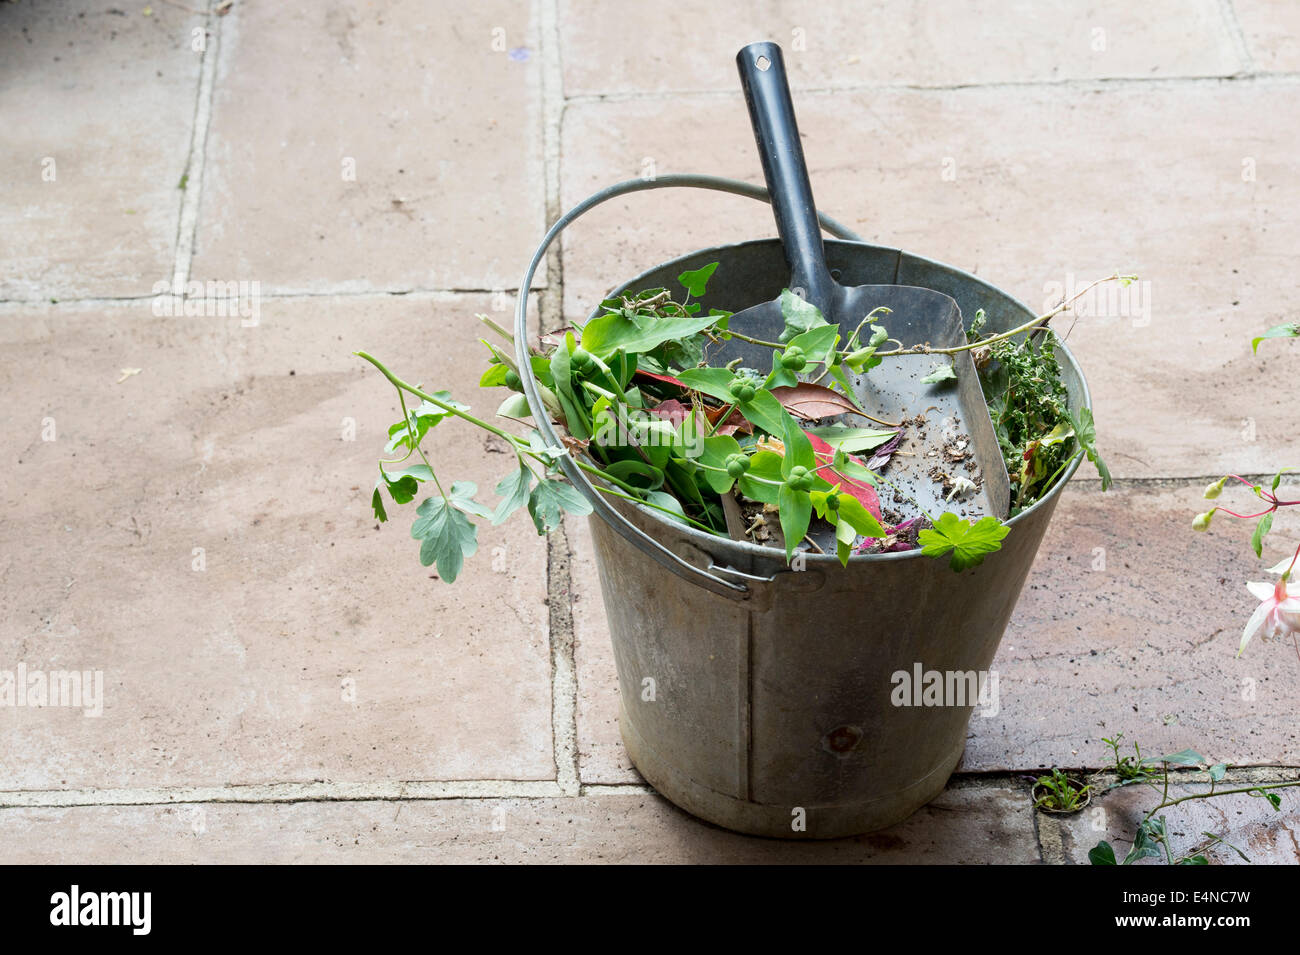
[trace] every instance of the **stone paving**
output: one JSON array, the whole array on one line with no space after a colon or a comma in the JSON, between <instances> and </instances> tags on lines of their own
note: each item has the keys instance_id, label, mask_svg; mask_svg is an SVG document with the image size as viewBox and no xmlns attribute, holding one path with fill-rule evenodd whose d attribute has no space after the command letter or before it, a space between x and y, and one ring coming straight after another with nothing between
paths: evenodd
<instances>
[{"instance_id":1,"label":"stone paving","mask_svg":"<svg viewBox=\"0 0 1300 955\"><path fill-rule=\"evenodd\" d=\"M1260 576L1240 527L1195 537L1187 528L1208 475L1261 474L1300 460L1294 397L1300 352L1283 344L1252 356L1250 335L1298 316L1293 275L1300 221L1300 13L1265 0L1126 3L702 2L367 3L163 2L118 7L64 0L0 4L0 401L0 668L103 670L103 712L0 707L0 862L42 861L1081 862L1099 837L1126 844L1142 803L1136 789L1108 795L1079 817L1050 817L1032 810L1031 779L1043 767L1100 768L1117 732L1152 753L1192 747L1228 764L1238 785L1297 778L1300 664L1289 646L1264 643L1235 658L1237 635L1252 606L1241 581ZM480 551L456 586L430 580L399 520L379 530L366 507L376 455L395 410L391 389L349 352L376 351L405 376L472 398L480 363L475 312L507 318L526 262L549 220L604 184L678 171L761 179L732 59L740 45L763 37L784 45L819 205L864 236L973 271L1035 306L1117 267L1142 276L1122 308L1097 307L1060 326L1090 378L1102 447L1118 480L1106 496L1086 466L1065 494L999 653L1001 712L973 720L961 771L936 802L890 831L817 845L750 839L697 822L655 795L632 769L617 734L617 685L587 528L578 520L543 542L524 521L480 530ZM552 327L581 317L607 287L662 260L702 246L774 234L767 208L743 198L694 193L637 195L599 209L573 228L532 293L538 320ZM1295 805L1241 796L1169 811L1180 841L1213 827L1257 861L1300 862ZM501 448L461 429L435 441L448 470L487 488L501 473ZM204 282L256 309L218 314L156 295L164 282ZM1300 527L1280 520L1263 553L1268 566L1300 542Z\"/></svg>"}]
</instances>

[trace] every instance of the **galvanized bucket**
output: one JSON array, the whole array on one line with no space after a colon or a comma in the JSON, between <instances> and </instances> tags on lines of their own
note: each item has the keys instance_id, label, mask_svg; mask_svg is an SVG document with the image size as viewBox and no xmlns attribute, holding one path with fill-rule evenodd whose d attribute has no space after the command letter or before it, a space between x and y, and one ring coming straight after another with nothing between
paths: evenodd
<instances>
[{"instance_id":1,"label":"galvanized bucket","mask_svg":"<svg viewBox=\"0 0 1300 955\"><path fill-rule=\"evenodd\" d=\"M1077 463L1043 499L1010 521L1012 531L982 565L959 574L916 551L852 557L845 568L832 556L809 556L793 571L779 550L716 537L664 519L655 511L604 496L566 459L564 472L595 508L591 526L620 685L622 737L635 766L657 791L684 809L717 825L749 834L786 838L835 838L884 828L907 817L942 791L962 755L977 686L998 688L986 675L1056 504ZM1022 303L966 272L893 249L833 239L826 242L827 263L842 284L896 283L934 288L955 298L967 321L982 307L991 331L1006 330L1035 317ZM617 291L674 286L680 272L719 261L703 305L737 310L778 296L788 271L778 239L704 249L656 267L625 283ZM588 199L558 220L536 253L520 289L526 290L550 243L568 223L599 203L626 193L669 186L708 188L763 198L766 190L743 183L696 175L622 183ZM1072 411L1091 406L1086 383L1068 348L1057 347ZM524 375L525 392L542 433L556 440L530 375ZM516 340L523 370L527 333L525 292L516 311ZM942 680L938 706L916 684L933 673ZM857 238L825 216L822 223L832 234Z\"/></svg>"}]
</instances>

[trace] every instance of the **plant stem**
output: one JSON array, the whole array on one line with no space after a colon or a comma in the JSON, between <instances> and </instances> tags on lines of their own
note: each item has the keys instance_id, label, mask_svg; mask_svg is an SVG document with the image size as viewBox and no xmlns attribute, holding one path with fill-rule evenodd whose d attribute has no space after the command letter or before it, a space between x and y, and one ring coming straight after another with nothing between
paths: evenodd
<instances>
[{"instance_id":1,"label":"plant stem","mask_svg":"<svg viewBox=\"0 0 1300 955\"><path fill-rule=\"evenodd\" d=\"M475 425L517 446L520 442L520 438L470 414L444 402L397 377L380 361L364 351L357 351L355 355L368 361L381 371L389 381L400 390L405 390L442 409Z\"/></svg>"}]
</instances>

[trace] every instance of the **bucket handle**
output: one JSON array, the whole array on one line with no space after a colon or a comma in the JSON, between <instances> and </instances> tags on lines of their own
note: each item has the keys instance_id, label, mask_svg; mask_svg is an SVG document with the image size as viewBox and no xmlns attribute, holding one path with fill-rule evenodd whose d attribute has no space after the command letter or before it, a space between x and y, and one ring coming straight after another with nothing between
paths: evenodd
<instances>
[{"instance_id":1,"label":"bucket handle","mask_svg":"<svg viewBox=\"0 0 1300 955\"><path fill-rule=\"evenodd\" d=\"M527 301L533 278L551 244L568 225L593 208L619 196L652 189L680 187L698 188L735 194L771 203L770 193L764 187L733 179L695 174L667 174L652 180L636 179L614 184L590 196L562 215L551 227L535 251L519 286L514 323L516 357L523 390L539 431L550 447L564 447L554 429L539 394L528 353ZM748 584L770 581L770 577L758 577L711 563L707 569L696 566L644 533L608 502L566 453L559 461L562 472L607 524L641 552L677 575L714 593L738 600L746 599L752 594ZM857 234L829 216L818 212L820 225L837 238L862 242Z\"/></svg>"}]
</instances>

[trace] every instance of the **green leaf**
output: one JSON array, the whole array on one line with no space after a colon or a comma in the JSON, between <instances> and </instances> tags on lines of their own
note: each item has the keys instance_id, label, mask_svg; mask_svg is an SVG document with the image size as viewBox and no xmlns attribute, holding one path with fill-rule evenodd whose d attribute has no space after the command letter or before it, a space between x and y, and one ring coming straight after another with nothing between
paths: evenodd
<instances>
[{"instance_id":1,"label":"green leaf","mask_svg":"<svg viewBox=\"0 0 1300 955\"><path fill-rule=\"evenodd\" d=\"M539 482L533 489L529 499L528 508L540 535L546 533L558 526L565 512L577 515L589 514L592 510L590 503L572 486L562 481L546 479Z\"/></svg>"},{"instance_id":2,"label":"green leaf","mask_svg":"<svg viewBox=\"0 0 1300 955\"><path fill-rule=\"evenodd\" d=\"M781 413L783 426L781 436L785 450L782 465L782 476L787 479L795 466L801 466L811 471L817 467L817 461L811 442L792 416L782 408Z\"/></svg>"},{"instance_id":3,"label":"green leaf","mask_svg":"<svg viewBox=\"0 0 1300 955\"><path fill-rule=\"evenodd\" d=\"M506 365L499 363L491 363L481 376L479 382L479 387L493 387L504 386L506 382L506 376L510 369Z\"/></svg>"},{"instance_id":4,"label":"green leaf","mask_svg":"<svg viewBox=\"0 0 1300 955\"><path fill-rule=\"evenodd\" d=\"M820 438L833 447L850 454L854 454L873 449L885 443L896 435L896 430L880 430L848 427L837 425L829 425L808 429L808 432Z\"/></svg>"},{"instance_id":5,"label":"green leaf","mask_svg":"<svg viewBox=\"0 0 1300 955\"><path fill-rule=\"evenodd\" d=\"M1225 778L1227 766L1223 762L1210 767L1209 774L1212 781L1217 782Z\"/></svg>"},{"instance_id":6,"label":"green leaf","mask_svg":"<svg viewBox=\"0 0 1300 955\"><path fill-rule=\"evenodd\" d=\"M814 363L826 363L833 353L839 339L839 329L837 325L823 324L798 335L789 341L787 347L798 347L802 349L810 365Z\"/></svg>"},{"instance_id":7,"label":"green leaf","mask_svg":"<svg viewBox=\"0 0 1300 955\"><path fill-rule=\"evenodd\" d=\"M750 459L750 467L738 482L741 493L751 499L766 504L777 505L779 497L779 486L783 479L781 471L782 456L774 451L763 450L753 454Z\"/></svg>"},{"instance_id":8,"label":"green leaf","mask_svg":"<svg viewBox=\"0 0 1300 955\"><path fill-rule=\"evenodd\" d=\"M573 336L571 332L566 336L566 341L558 345L551 357L550 368L555 386L554 390L560 404L566 427L572 436L581 440L591 438L591 429L585 406L573 386L573 371L571 361L571 355L573 348Z\"/></svg>"},{"instance_id":9,"label":"green leaf","mask_svg":"<svg viewBox=\"0 0 1300 955\"><path fill-rule=\"evenodd\" d=\"M1252 351L1256 353L1260 343L1267 339L1287 337L1300 337L1300 323L1287 323L1270 328L1260 336L1252 339Z\"/></svg>"},{"instance_id":10,"label":"green leaf","mask_svg":"<svg viewBox=\"0 0 1300 955\"><path fill-rule=\"evenodd\" d=\"M778 437L782 434L783 418L789 417L778 399L769 391L760 389L752 400L738 403L736 407L747 420L765 432Z\"/></svg>"},{"instance_id":11,"label":"green leaf","mask_svg":"<svg viewBox=\"0 0 1300 955\"><path fill-rule=\"evenodd\" d=\"M427 432L445 418L452 416L452 412L426 400L409 412L408 420L397 422L389 427L388 432L390 439L385 448L385 453L393 453L401 446L412 450L421 442ZM469 411L470 407L453 399L448 391L443 390L433 393L433 397L452 407L461 411ZM410 431L414 431L414 442L411 439Z\"/></svg>"},{"instance_id":12,"label":"green leaf","mask_svg":"<svg viewBox=\"0 0 1300 955\"><path fill-rule=\"evenodd\" d=\"M615 462L605 467L604 471L614 477L626 483L645 491L654 491L663 485L665 477L662 470L637 458L630 458L625 460Z\"/></svg>"},{"instance_id":13,"label":"green leaf","mask_svg":"<svg viewBox=\"0 0 1300 955\"><path fill-rule=\"evenodd\" d=\"M1153 760L1148 758L1143 760L1143 762L1169 763L1179 765L1195 766L1208 762L1201 754L1190 748L1176 753L1166 755Z\"/></svg>"},{"instance_id":14,"label":"green leaf","mask_svg":"<svg viewBox=\"0 0 1300 955\"><path fill-rule=\"evenodd\" d=\"M993 516L987 516L974 524L964 521L949 511L940 516L933 529L923 529L918 536L923 555L931 557L941 557L951 552L950 566L955 571L960 571L979 565L987 554L998 550L1010 529Z\"/></svg>"},{"instance_id":15,"label":"green leaf","mask_svg":"<svg viewBox=\"0 0 1300 955\"><path fill-rule=\"evenodd\" d=\"M780 300L784 322L784 328L778 340L782 343L786 343L796 336L815 327L828 324L818 308L786 288L781 294Z\"/></svg>"},{"instance_id":16,"label":"green leaf","mask_svg":"<svg viewBox=\"0 0 1300 955\"><path fill-rule=\"evenodd\" d=\"M408 503L418 494L418 482L429 481L434 477L430 468L422 463L403 470L390 472L380 467L382 480L387 487L394 501L399 505Z\"/></svg>"},{"instance_id":17,"label":"green leaf","mask_svg":"<svg viewBox=\"0 0 1300 955\"><path fill-rule=\"evenodd\" d=\"M953 364L940 364L919 381L923 384L935 384L958 379Z\"/></svg>"},{"instance_id":18,"label":"green leaf","mask_svg":"<svg viewBox=\"0 0 1300 955\"><path fill-rule=\"evenodd\" d=\"M779 489L778 500L780 523L785 540L787 563L791 560L796 547L806 534L811 521L812 507L808 492L795 490L784 483Z\"/></svg>"},{"instance_id":19,"label":"green leaf","mask_svg":"<svg viewBox=\"0 0 1300 955\"><path fill-rule=\"evenodd\" d=\"M472 481L454 482L447 494L451 504L458 509L467 513L482 517L490 518L494 515L492 510L474 500L473 496L477 493L477 486Z\"/></svg>"},{"instance_id":20,"label":"green leaf","mask_svg":"<svg viewBox=\"0 0 1300 955\"><path fill-rule=\"evenodd\" d=\"M477 548L476 528L462 512L441 496L433 496L426 499L417 509L419 516L412 526L411 537L422 541L420 552L421 563L426 566L436 563L439 576L448 583L454 582L462 567L464 559L473 555Z\"/></svg>"},{"instance_id":21,"label":"green leaf","mask_svg":"<svg viewBox=\"0 0 1300 955\"><path fill-rule=\"evenodd\" d=\"M734 481L726 471L726 460L730 455L740 453L741 449L737 440L729 435L714 435L704 439L699 460L701 464L723 470L705 470L701 473L705 481L714 492L720 494L726 493L732 488Z\"/></svg>"},{"instance_id":22,"label":"green leaf","mask_svg":"<svg viewBox=\"0 0 1300 955\"><path fill-rule=\"evenodd\" d=\"M1206 856L1202 854L1183 858L1175 864L1182 865L1194 865L1199 866L1204 865L1208 866L1209 862Z\"/></svg>"},{"instance_id":23,"label":"green leaf","mask_svg":"<svg viewBox=\"0 0 1300 955\"><path fill-rule=\"evenodd\" d=\"M1089 860L1092 865L1116 865L1116 858L1113 847L1107 841L1101 841L1094 848L1089 851L1088 856Z\"/></svg>"},{"instance_id":24,"label":"green leaf","mask_svg":"<svg viewBox=\"0 0 1300 955\"><path fill-rule=\"evenodd\" d=\"M715 316L665 317L644 319L640 327L621 313L607 313L590 321L583 327L581 338L582 347L594 356L605 358L620 350L630 354L648 352L668 342L693 336L714 323Z\"/></svg>"},{"instance_id":25,"label":"green leaf","mask_svg":"<svg viewBox=\"0 0 1300 955\"><path fill-rule=\"evenodd\" d=\"M683 272L678 276L678 280L684 287L691 297L700 298L705 295L708 281L720 263L715 261L697 270Z\"/></svg>"},{"instance_id":26,"label":"green leaf","mask_svg":"<svg viewBox=\"0 0 1300 955\"><path fill-rule=\"evenodd\" d=\"M869 538L883 538L887 536L884 529L874 515L856 498L852 494L843 493L838 496L838 511L841 523L848 523L856 533Z\"/></svg>"},{"instance_id":27,"label":"green leaf","mask_svg":"<svg viewBox=\"0 0 1300 955\"><path fill-rule=\"evenodd\" d=\"M1251 538L1251 545L1258 557L1262 557L1262 547L1264 539L1270 531L1274 520L1274 513L1270 512L1261 517L1257 523Z\"/></svg>"},{"instance_id":28,"label":"green leaf","mask_svg":"<svg viewBox=\"0 0 1300 955\"><path fill-rule=\"evenodd\" d=\"M728 390L730 383L738 376L727 368L713 368L707 367L690 369L678 373L674 376L690 389L728 403L734 400Z\"/></svg>"},{"instance_id":29,"label":"green leaf","mask_svg":"<svg viewBox=\"0 0 1300 955\"><path fill-rule=\"evenodd\" d=\"M502 523L515 511L527 503L532 479L531 471L521 464L518 469L502 478L496 486L495 492L501 499L492 515L492 524L497 525Z\"/></svg>"},{"instance_id":30,"label":"green leaf","mask_svg":"<svg viewBox=\"0 0 1300 955\"><path fill-rule=\"evenodd\" d=\"M1102 482L1102 491L1108 490L1112 483L1111 473L1095 447L1096 429L1092 411L1088 408L1082 408L1077 420L1071 416L1070 420L1075 432L1076 439L1088 458L1095 465Z\"/></svg>"},{"instance_id":31,"label":"green leaf","mask_svg":"<svg viewBox=\"0 0 1300 955\"><path fill-rule=\"evenodd\" d=\"M679 500L671 494L661 491L649 491L646 496L647 502L655 506L662 512L666 512L671 516L677 519L682 523L688 524L684 510Z\"/></svg>"},{"instance_id":32,"label":"green leaf","mask_svg":"<svg viewBox=\"0 0 1300 955\"><path fill-rule=\"evenodd\" d=\"M375 518L380 522L386 522L388 519L379 487L376 485L372 495L371 504Z\"/></svg>"},{"instance_id":33,"label":"green leaf","mask_svg":"<svg viewBox=\"0 0 1300 955\"><path fill-rule=\"evenodd\" d=\"M1281 809L1281 798L1279 794L1265 789L1251 790L1248 795L1258 798L1265 798L1276 812Z\"/></svg>"}]
</instances>

